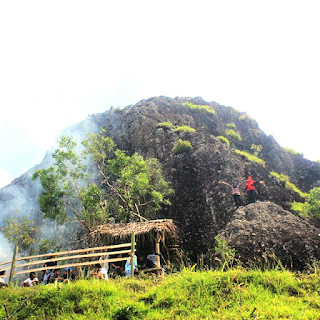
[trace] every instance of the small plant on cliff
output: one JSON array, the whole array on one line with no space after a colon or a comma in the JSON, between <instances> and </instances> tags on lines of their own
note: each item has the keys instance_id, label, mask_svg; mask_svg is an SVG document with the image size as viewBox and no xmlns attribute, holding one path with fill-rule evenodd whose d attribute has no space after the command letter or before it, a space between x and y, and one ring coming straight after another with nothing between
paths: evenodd
<instances>
[{"instance_id":1,"label":"small plant on cliff","mask_svg":"<svg viewBox=\"0 0 320 320\"><path fill-rule=\"evenodd\" d=\"M272 176L278 180L279 181L284 183L286 188L291 190L297 193L302 197L305 198L307 197L307 193L302 192L300 189L291 182L290 181L288 176L287 175L278 173L274 171L271 171L270 174Z\"/></svg>"},{"instance_id":2,"label":"small plant on cliff","mask_svg":"<svg viewBox=\"0 0 320 320\"><path fill-rule=\"evenodd\" d=\"M247 120L251 121L255 121L246 113L242 113L244 114L240 115L238 119L241 121Z\"/></svg>"},{"instance_id":3,"label":"small plant on cliff","mask_svg":"<svg viewBox=\"0 0 320 320\"><path fill-rule=\"evenodd\" d=\"M192 145L190 141L186 140L178 139L174 145L172 149L172 152L176 154L179 154L188 151L192 148Z\"/></svg>"},{"instance_id":4,"label":"small plant on cliff","mask_svg":"<svg viewBox=\"0 0 320 320\"><path fill-rule=\"evenodd\" d=\"M237 126L233 123L228 123L227 122L226 127L230 129L235 129L236 127Z\"/></svg>"},{"instance_id":5,"label":"small plant on cliff","mask_svg":"<svg viewBox=\"0 0 320 320\"><path fill-rule=\"evenodd\" d=\"M193 104L189 102L186 102L182 104L189 109L189 110L197 112L204 112L214 114L216 113L214 109L207 105L199 105Z\"/></svg>"},{"instance_id":6,"label":"small plant on cliff","mask_svg":"<svg viewBox=\"0 0 320 320\"><path fill-rule=\"evenodd\" d=\"M296 155L303 156L303 153L300 153L291 148L283 148L285 151L292 155Z\"/></svg>"},{"instance_id":7,"label":"small plant on cliff","mask_svg":"<svg viewBox=\"0 0 320 320\"><path fill-rule=\"evenodd\" d=\"M223 142L228 146L230 146L230 142L229 139L223 136L218 136L217 138Z\"/></svg>"},{"instance_id":8,"label":"small plant on cliff","mask_svg":"<svg viewBox=\"0 0 320 320\"><path fill-rule=\"evenodd\" d=\"M236 131L232 129L228 129L225 131L226 135L227 135L232 139L237 141L240 142L242 141L242 138L240 132Z\"/></svg>"},{"instance_id":9,"label":"small plant on cliff","mask_svg":"<svg viewBox=\"0 0 320 320\"><path fill-rule=\"evenodd\" d=\"M256 156L245 151L239 150L238 149L234 151L236 152L236 153L245 157L250 161L253 162L257 163L263 166L264 168L265 166L265 161L261 159Z\"/></svg>"},{"instance_id":10,"label":"small plant on cliff","mask_svg":"<svg viewBox=\"0 0 320 320\"><path fill-rule=\"evenodd\" d=\"M220 263L221 269L222 270L229 269L233 265L235 257L235 249L230 247L224 237L219 235L215 237L215 250L216 260Z\"/></svg>"},{"instance_id":11,"label":"small plant on cliff","mask_svg":"<svg viewBox=\"0 0 320 320\"><path fill-rule=\"evenodd\" d=\"M193 128L189 126L185 125L181 126L179 126L174 129L174 132L194 132L197 131Z\"/></svg>"},{"instance_id":12,"label":"small plant on cliff","mask_svg":"<svg viewBox=\"0 0 320 320\"><path fill-rule=\"evenodd\" d=\"M260 145L252 144L250 148L252 151L254 156L258 156L259 154L262 150L262 146Z\"/></svg>"},{"instance_id":13,"label":"small plant on cliff","mask_svg":"<svg viewBox=\"0 0 320 320\"><path fill-rule=\"evenodd\" d=\"M157 128L169 129L173 129L176 127L169 121L165 122L162 122L157 124Z\"/></svg>"}]
</instances>

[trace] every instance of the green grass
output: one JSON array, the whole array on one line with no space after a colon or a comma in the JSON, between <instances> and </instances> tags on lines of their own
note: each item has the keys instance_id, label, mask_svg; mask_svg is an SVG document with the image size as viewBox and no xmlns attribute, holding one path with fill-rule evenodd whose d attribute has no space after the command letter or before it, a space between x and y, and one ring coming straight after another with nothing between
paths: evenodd
<instances>
[{"instance_id":1,"label":"green grass","mask_svg":"<svg viewBox=\"0 0 320 320\"><path fill-rule=\"evenodd\" d=\"M228 146L230 146L230 142L229 139L223 136L217 136L217 138L223 142Z\"/></svg>"},{"instance_id":2,"label":"green grass","mask_svg":"<svg viewBox=\"0 0 320 320\"><path fill-rule=\"evenodd\" d=\"M193 104L189 102L186 102L182 104L189 109L189 110L197 112L204 112L214 114L216 113L214 109L207 105L199 105Z\"/></svg>"},{"instance_id":3,"label":"green grass","mask_svg":"<svg viewBox=\"0 0 320 320\"><path fill-rule=\"evenodd\" d=\"M232 129L228 129L225 131L226 135L227 135L232 139L237 141L240 142L242 141L242 138L240 132L236 131Z\"/></svg>"},{"instance_id":4,"label":"green grass","mask_svg":"<svg viewBox=\"0 0 320 320\"><path fill-rule=\"evenodd\" d=\"M285 270L281 271L273 270L269 271L253 270L248 271L239 268L224 272L220 271L192 272L188 270L165 277L155 282L152 278L140 279L124 279L104 281L94 280L83 280L68 284L41 286L29 300L23 304L23 300L28 297L34 288L0 289L0 301L7 300L8 310L12 313L16 308L21 307L20 311L16 314L18 320L31 319L65 320L70 319L150 319L167 319L269 319L320 319L320 297L318 293L319 284L318 273L309 275L293 273ZM5 319L5 311L2 302L0 308L0 318Z\"/></svg>"},{"instance_id":5,"label":"green grass","mask_svg":"<svg viewBox=\"0 0 320 320\"><path fill-rule=\"evenodd\" d=\"M227 122L226 127L230 129L235 129L236 127L237 126L233 123L228 123Z\"/></svg>"},{"instance_id":6,"label":"green grass","mask_svg":"<svg viewBox=\"0 0 320 320\"><path fill-rule=\"evenodd\" d=\"M194 132L197 131L193 128L189 126L185 125L181 126L179 126L174 129L174 132Z\"/></svg>"},{"instance_id":7,"label":"green grass","mask_svg":"<svg viewBox=\"0 0 320 320\"><path fill-rule=\"evenodd\" d=\"M300 153L291 148L283 148L285 151L292 155L296 155L303 156L303 153Z\"/></svg>"},{"instance_id":8,"label":"green grass","mask_svg":"<svg viewBox=\"0 0 320 320\"><path fill-rule=\"evenodd\" d=\"M265 161L261 159L256 156L245 151L239 150L238 149L234 151L236 152L236 153L240 155L245 156L249 161L257 163L263 166L264 168L265 166Z\"/></svg>"},{"instance_id":9,"label":"green grass","mask_svg":"<svg viewBox=\"0 0 320 320\"><path fill-rule=\"evenodd\" d=\"M172 149L172 152L176 154L179 154L188 151L192 148L192 145L190 141L186 140L178 139L174 145Z\"/></svg>"},{"instance_id":10,"label":"green grass","mask_svg":"<svg viewBox=\"0 0 320 320\"><path fill-rule=\"evenodd\" d=\"M169 129L173 129L176 127L169 121L165 121L167 122L161 122L157 124L157 128Z\"/></svg>"},{"instance_id":11,"label":"green grass","mask_svg":"<svg viewBox=\"0 0 320 320\"><path fill-rule=\"evenodd\" d=\"M302 192L298 187L291 182L290 181L288 176L287 175L278 173L274 171L271 171L270 174L272 176L278 180L278 181L283 182L285 183L285 187L288 189L290 189L295 192L299 194L301 197L305 198L307 197L307 193Z\"/></svg>"}]
</instances>

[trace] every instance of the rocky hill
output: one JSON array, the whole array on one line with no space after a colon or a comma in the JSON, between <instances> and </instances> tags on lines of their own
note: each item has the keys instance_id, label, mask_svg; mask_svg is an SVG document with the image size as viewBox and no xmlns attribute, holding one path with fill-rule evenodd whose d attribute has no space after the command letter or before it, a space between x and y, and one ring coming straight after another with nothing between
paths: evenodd
<instances>
[{"instance_id":1,"label":"rocky hill","mask_svg":"<svg viewBox=\"0 0 320 320\"><path fill-rule=\"evenodd\" d=\"M208 252L214 245L214 237L228 228L235 218L235 209L229 188L219 183L221 181L231 182L236 179L242 181L250 174L254 179L265 181L265 185L259 185L258 200L272 202L289 211L292 201L303 201L303 193L316 186L320 186L320 164L287 152L280 146L272 136L268 136L259 129L258 123L245 114L230 107L223 106L213 102L207 102L200 98L177 98L158 97L140 101L135 105L120 109L111 109L103 113L91 115L88 119L70 129L68 134L77 135L79 140L88 131L96 131L101 127L105 128L108 134L113 137L118 147L125 150L130 154L137 152L146 157L156 157L162 163L165 175L176 192L172 198L172 205L159 213L159 217L172 218L176 221L182 236L182 246L192 259L196 259L197 254ZM37 212L36 203L40 188L36 183L30 181L31 171L0 191L0 200L1 216L8 215L18 206L24 207L23 200ZM287 211L287 215L297 220L287 227L294 233L296 228L307 233L313 228L308 222ZM177 154L171 150L179 138L190 141L192 149ZM285 174L298 189L291 189L269 172ZM259 227L265 231L264 236L273 236L264 226L264 222L260 222L254 232L259 233ZM261 163L252 161L242 151L252 154L254 150ZM188 126L196 130L192 132L174 130L179 126ZM40 166L44 166L51 161L49 153ZM259 211L259 203L251 207L257 215ZM308 261L318 253L313 252L303 261ZM158 124L170 121L172 128ZM313 242L307 237L304 243L313 246ZM262 255L263 249L251 253ZM280 234L278 240L280 245L284 241ZM270 220L277 219L270 213ZM295 254L288 250L288 256Z\"/></svg>"}]
</instances>

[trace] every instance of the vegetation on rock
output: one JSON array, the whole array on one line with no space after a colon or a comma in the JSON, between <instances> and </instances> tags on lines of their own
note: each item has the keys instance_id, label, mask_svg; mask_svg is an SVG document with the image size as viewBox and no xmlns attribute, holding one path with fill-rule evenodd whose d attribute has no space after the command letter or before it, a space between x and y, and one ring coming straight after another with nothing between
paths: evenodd
<instances>
[{"instance_id":1,"label":"vegetation on rock","mask_svg":"<svg viewBox=\"0 0 320 320\"><path fill-rule=\"evenodd\" d=\"M207 105L199 105L193 104L189 102L186 102L182 104L189 109L189 110L197 112L204 112L214 114L216 113L214 109L211 107Z\"/></svg>"},{"instance_id":2,"label":"vegetation on rock","mask_svg":"<svg viewBox=\"0 0 320 320\"><path fill-rule=\"evenodd\" d=\"M296 155L303 156L303 153L300 153L291 148L283 148L285 151L292 155Z\"/></svg>"},{"instance_id":3,"label":"vegetation on rock","mask_svg":"<svg viewBox=\"0 0 320 320\"><path fill-rule=\"evenodd\" d=\"M272 176L278 180L279 181L284 183L286 188L290 189L295 192L299 194L301 197L305 198L307 197L307 193L302 192L297 186L292 183L287 175L281 173L281 174L274 171L271 171L270 174Z\"/></svg>"},{"instance_id":4,"label":"vegetation on rock","mask_svg":"<svg viewBox=\"0 0 320 320\"><path fill-rule=\"evenodd\" d=\"M175 128L174 124L173 124L169 121L165 121L167 122L161 122L157 124L157 128L169 129L173 129Z\"/></svg>"},{"instance_id":5,"label":"vegetation on rock","mask_svg":"<svg viewBox=\"0 0 320 320\"><path fill-rule=\"evenodd\" d=\"M256 156L245 151L236 149L235 152L240 155L246 157L249 161L257 163L263 166L264 168L265 166L265 161L261 159Z\"/></svg>"},{"instance_id":6,"label":"vegetation on rock","mask_svg":"<svg viewBox=\"0 0 320 320\"><path fill-rule=\"evenodd\" d=\"M242 140L242 139L241 135L239 131L236 131L232 129L228 129L225 131L226 135L227 135L232 139L236 141L241 142Z\"/></svg>"},{"instance_id":7,"label":"vegetation on rock","mask_svg":"<svg viewBox=\"0 0 320 320\"><path fill-rule=\"evenodd\" d=\"M217 138L223 142L228 146L230 146L230 142L229 139L223 136L218 136Z\"/></svg>"},{"instance_id":8,"label":"vegetation on rock","mask_svg":"<svg viewBox=\"0 0 320 320\"><path fill-rule=\"evenodd\" d=\"M194 132L197 131L193 128L189 126L185 125L181 126L179 126L174 129L174 132Z\"/></svg>"},{"instance_id":9,"label":"vegetation on rock","mask_svg":"<svg viewBox=\"0 0 320 320\"><path fill-rule=\"evenodd\" d=\"M236 127L235 123L228 123L227 122L226 127L230 129L235 129Z\"/></svg>"},{"instance_id":10,"label":"vegetation on rock","mask_svg":"<svg viewBox=\"0 0 320 320\"><path fill-rule=\"evenodd\" d=\"M174 145L172 149L172 152L176 154L185 153L183 152L189 151L192 147L192 145L190 141L186 140L178 139Z\"/></svg>"}]
</instances>

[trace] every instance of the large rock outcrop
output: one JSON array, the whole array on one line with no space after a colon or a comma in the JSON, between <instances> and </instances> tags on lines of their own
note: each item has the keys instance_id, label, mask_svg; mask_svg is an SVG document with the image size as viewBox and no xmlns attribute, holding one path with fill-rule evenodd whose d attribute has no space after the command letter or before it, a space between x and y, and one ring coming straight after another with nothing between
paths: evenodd
<instances>
[{"instance_id":1,"label":"large rock outcrop","mask_svg":"<svg viewBox=\"0 0 320 320\"><path fill-rule=\"evenodd\" d=\"M298 269L302 269L320 258L320 229L315 227L303 219L285 210L281 207L271 202L258 202L238 209L226 226L221 234L225 237L230 246L236 249L236 257L244 263L250 263L256 261L270 261L274 258L278 259L287 267Z\"/></svg>"},{"instance_id":2,"label":"large rock outcrop","mask_svg":"<svg viewBox=\"0 0 320 320\"><path fill-rule=\"evenodd\" d=\"M243 180L250 174L256 179L264 180L267 184L258 186L258 198L262 201L271 201L289 210L292 201L303 201L300 195L289 189L270 175L270 170L288 175L292 181L305 192L320 182L320 164L305 159L301 156L294 156L286 152L275 140L272 136L268 136L260 130L258 124L246 114L213 102L207 102L200 98L180 98L154 97L123 109L112 109L100 114L93 114L86 120L72 128L66 133L81 138L89 131L96 131L102 126L115 141L118 148L125 150L130 154L137 152L146 157L157 157L162 164L165 176L170 181L176 193L171 198L172 205L159 212L159 218L173 218L181 230L183 248L194 261L199 253L205 253L214 246L214 238L232 219L235 210L230 190L218 182L223 181L231 183L234 179ZM23 184L28 186L27 199L23 200L19 198L19 202L23 208L23 201L35 209L40 187L31 182L25 182L29 175L15 180L14 185L21 189ZM13 212L17 198L12 191L14 189L9 186L0 191L0 207L3 215L8 216ZM235 149L251 152L252 144L261 145L262 149L259 155L265 162L265 166L252 162L236 153ZM171 121L175 126L187 125L195 129L195 132L180 132L157 127L159 122ZM192 142L192 150L179 154L172 153L172 147L179 138ZM210 106L216 113L208 113L191 110L184 105L185 102ZM225 131L232 126L240 133L242 139L232 139ZM232 145L227 145L217 137L228 136ZM39 167L44 167L49 161L50 153Z\"/></svg>"}]
</instances>

